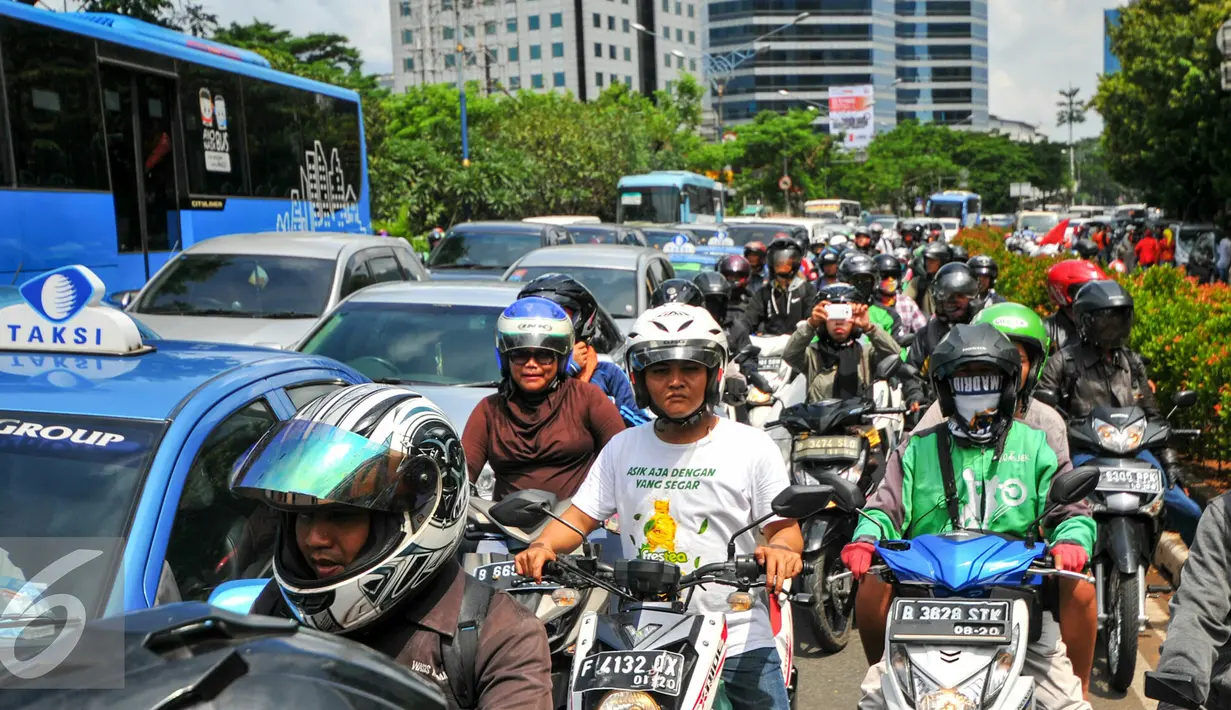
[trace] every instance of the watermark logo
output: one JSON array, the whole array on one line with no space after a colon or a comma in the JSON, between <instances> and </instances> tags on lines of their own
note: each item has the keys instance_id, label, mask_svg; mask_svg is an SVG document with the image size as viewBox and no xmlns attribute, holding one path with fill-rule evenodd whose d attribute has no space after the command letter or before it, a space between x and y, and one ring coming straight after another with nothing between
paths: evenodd
<instances>
[{"instance_id":1,"label":"watermark logo","mask_svg":"<svg viewBox=\"0 0 1231 710\"><path fill-rule=\"evenodd\" d=\"M121 566L122 540L109 538L0 538L0 693L8 689L103 689L123 687L124 638L122 623L92 624L113 592L123 598Z\"/></svg>"}]
</instances>

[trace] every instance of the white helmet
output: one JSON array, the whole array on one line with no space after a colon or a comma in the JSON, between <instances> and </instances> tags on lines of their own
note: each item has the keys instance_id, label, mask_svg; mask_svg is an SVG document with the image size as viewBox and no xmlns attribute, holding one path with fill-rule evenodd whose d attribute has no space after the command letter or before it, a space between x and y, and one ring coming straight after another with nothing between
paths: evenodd
<instances>
[{"instance_id":1,"label":"white helmet","mask_svg":"<svg viewBox=\"0 0 1231 710\"><path fill-rule=\"evenodd\" d=\"M684 425L694 423L721 400L725 368L729 357L727 338L722 328L704 308L676 303L668 303L644 312L633 325L628 340L629 344L626 354L626 368L629 373L638 407L648 408L658 417ZM669 417L652 401L640 372L652 365L672 361L690 361L703 365L708 371L705 401L697 410L682 418Z\"/></svg>"},{"instance_id":2,"label":"white helmet","mask_svg":"<svg viewBox=\"0 0 1231 710\"><path fill-rule=\"evenodd\" d=\"M839 248L847 244L849 240L844 234L835 234L830 237L829 246L835 248Z\"/></svg>"},{"instance_id":3,"label":"white helmet","mask_svg":"<svg viewBox=\"0 0 1231 710\"><path fill-rule=\"evenodd\" d=\"M426 583L452 559L461 541L469 494L466 463L460 438L445 415L430 401L409 389L379 384L364 384L344 388L308 403L292 418L276 425L237 461L230 483L233 493L262 501L282 512L273 562L273 575L291 612L301 624L324 632L345 633L372 626L420 592ZM321 579L299 549L295 534L296 514L327 508L368 510L370 527L363 549L339 572Z\"/></svg>"}]
</instances>

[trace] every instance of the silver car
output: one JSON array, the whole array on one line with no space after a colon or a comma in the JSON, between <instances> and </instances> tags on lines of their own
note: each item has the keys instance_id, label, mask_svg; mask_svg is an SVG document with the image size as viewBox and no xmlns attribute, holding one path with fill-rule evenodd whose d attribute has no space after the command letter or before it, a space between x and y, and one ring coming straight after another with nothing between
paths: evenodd
<instances>
[{"instance_id":1,"label":"silver car","mask_svg":"<svg viewBox=\"0 0 1231 710\"><path fill-rule=\"evenodd\" d=\"M129 312L137 315L165 338L287 347L299 341L320 316L349 295L375 283L425 280L430 276L407 241L399 238L348 234L296 232L222 236L199 242L169 261L137 294L116 294Z\"/></svg>"}]
</instances>

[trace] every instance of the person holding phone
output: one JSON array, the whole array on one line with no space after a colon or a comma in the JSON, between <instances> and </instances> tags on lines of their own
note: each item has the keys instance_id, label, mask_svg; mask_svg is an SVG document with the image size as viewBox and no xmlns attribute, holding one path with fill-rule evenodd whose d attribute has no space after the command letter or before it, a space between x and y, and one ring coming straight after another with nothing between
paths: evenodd
<instances>
[{"instance_id":1,"label":"person holding phone","mask_svg":"<svg viewBox=\"0 0 1231 710\"><path fill-rule=\"evenodd\" d=\"M874 370L873 357L877 362L887 357L900 355L900 347L888 332L869 321L868 306L862 302L858 290L850 284L838 283L822 288L808 318L799 324L785 346L783 356L785 362L806 375L808 402L834 398L847 398L860 396L870 387ZM866 335L870 345L862 343L860 335Z\"/></svg>"}]
</instances>

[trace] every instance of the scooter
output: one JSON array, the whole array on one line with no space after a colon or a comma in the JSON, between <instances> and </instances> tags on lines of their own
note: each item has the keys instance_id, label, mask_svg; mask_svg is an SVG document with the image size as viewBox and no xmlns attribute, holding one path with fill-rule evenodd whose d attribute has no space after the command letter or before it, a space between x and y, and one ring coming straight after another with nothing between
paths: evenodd
<instances>
[{"instance_id":1,"label":"scooter","mask_svg":"<svg viewBox=\"0 0 1231 710\"><path fill-rule=\"evenodd\" d=\"M1138 458L1141 451L1160 451L1176 433L1165 420L1148 421L1141 408L1118 408L1098 407L1087 418L1072 421L1068 430L1072 451L1095 454L1086 464L1100 471L1098 487L1090 498L1093 514L1098 526L1098 536L1092 564L1095 579L1099 626L1105 635L1111 686L1121 691L1127 690L1133 681L1138 653L1138 637L1146 628L1145 598L1149 590L1145 576L1162 533L1163 492L1169 484L1166 473ZM1175 408L1190 407L1197 402L1196 392L1184 391L1175 396Z\"/></svg>"},{"instance_id":2,"label":"scooter","mask_svg":"<svg viewBox=\"0 0 1231 710\"><path fill-rule=\"evenodd\" d=\"M869 569L894 587L894 599L886 629L886 666L880 681L888 709L957 708L964 710L1015 710L1034 707L1034 679L1022 673L1027 646L1041 635L1044 605L1041 593L1043 578L1051 576L1089 580L1086 575L1058 570L1047 562L1047 545L1034 539L1034 531L1048 511L1087 498L1098 484L1098 469L1084 466L1052 482L1044 513L1027 528L1032 531L1024 540L996 533L963 530L902 540L885 539L877 543L877 553L883 563ZM857 485L828 473L821 480L834 489L833 499L840 509L862 515L866 500Z\"/></svg>"},{"instance_id":3,"label":"scooter","mask_svg":"<svg viewBox=\"0 0 1231 710\"><path fill-rule=\"evenodd\" d=\"M758 372L770 386L772 391L763 391L758 388L750 388L747 402L749 409L749 425L766 430L767 423L780 417L783 408L804 402L807 394L807 382L781 358L790 335L760 336L752 335L750 339L753 345L758 348ZM779 447L785 459L789 454L791 437L771 431L771 437Z\"/></svg>"},{"instance_id":4,"label":"scooter","mask_svg":"<svg viewBox=\"0 0 1231 710\"><path fill-rule=\"evenodd\" d=\"M736 588L727 601L732 612L748 611L756 602L751 590L764 584L763 572L753 556L735 556L735 540L744 533L755 529L772 516L767 516L738 531L729 542L726 562L703 565L685 576L675 564L652 560L620 560L608 566L592 556L562 557L544 567L544 576L569 589L603 588L610 592L616 602L614 610L604 613L589 611L582 613L581 630L573 657L569 708L576 710L602 710L613 707L704 710L727 707L721 679L726 653L727 624L723 613L688 611L692 590L703 584L719 584ZM569 525L553 512L554 498L546 492L526 490L508 496L490 511L506 525L535 526L549 517ZM773 515L800 519L826 507L832 491L824 486L791 486L772 501ZM789 694L794 708L796 676L789 653L783 657Z\"/></svg>"},{"instance_id":5,"label":"scooter","mask_svg":"<svg viewBox=\"0 0 1231 710\"><path fill-rule=\"evenodd\" d=\"M828 400L786 408L778 421L768 425L784 427L792 436L790 467L792 484L815 486L823 475L835 475L857 485L865 496L876 486L877 460L883 461L896 444L885 439L872 423L874 416L901 413L902 409L880 409L869 399ZM818 645L830 653L842 650L848 643L853 621L856 584L847 574L835 582L831 579L845 571L840 558L841 549L853 536L857 515L839 510L832 504L824 510L800 521L804 542L804 559L814 571L802 576L801 582L811 601L806 613Z\"/></svg>"}]
</instances>

